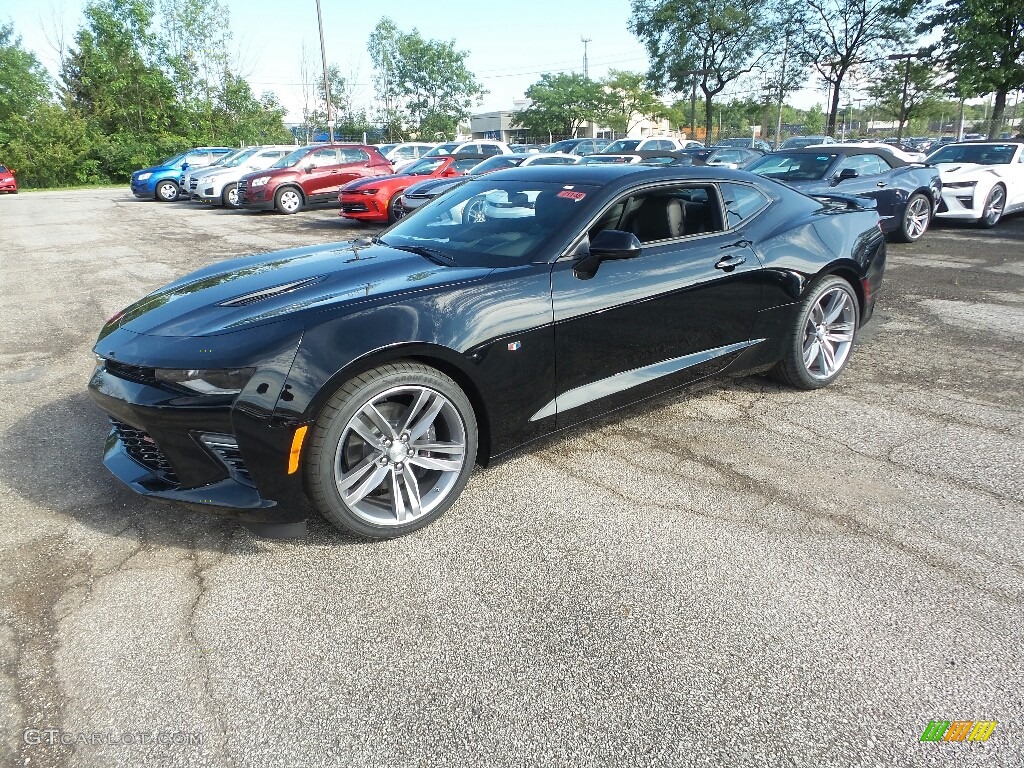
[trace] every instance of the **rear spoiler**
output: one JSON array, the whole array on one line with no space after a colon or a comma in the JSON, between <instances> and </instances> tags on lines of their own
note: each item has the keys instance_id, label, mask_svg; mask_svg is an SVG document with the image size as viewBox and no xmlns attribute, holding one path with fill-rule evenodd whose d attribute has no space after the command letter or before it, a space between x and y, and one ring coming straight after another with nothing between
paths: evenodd
<instances>
[{"instance_id":1,"label":"rear spoiler","mask_svg":"<svg viewBox=\"0 0 1024 768\"><path fill-rule=\"evenodd\" d=\"M829 207L838 208L846 210L877 210L877 201L873 198L849 195L837 194L812 194L811 197Z\"/></svg>"}]
</instances>

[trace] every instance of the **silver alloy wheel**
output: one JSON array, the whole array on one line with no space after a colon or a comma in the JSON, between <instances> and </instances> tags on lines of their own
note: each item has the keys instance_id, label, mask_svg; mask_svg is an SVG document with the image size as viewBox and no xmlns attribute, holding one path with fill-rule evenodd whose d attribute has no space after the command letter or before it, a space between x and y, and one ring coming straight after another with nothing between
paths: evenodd
<instances>
[{"instance_id":1,"label":"silver alloy wheel","mask_svg":"<svg viewBox=\"0 0 1024 768\"><path fill-rule=\"evenodd\" d=\"M983 216L984 223L988 226L994 226L999 220L1002 214L1005 202L1005 193L1001 185L996 185L991 191L987 200Z\"/></svg>"},{"instance_id":2,"label":"silver alloy wheel","mask_svg":"<svg viewBox=\"0 0 1024 768\"><path fill-rule=\"evenodd\" d=\"M425 386L412 385L392 388L378 394L362 405L345 426L335 454L334 475L338 490L346 506L361 519L377 526L403 526L429 513L445 500L457 482L465 464L466 428L462 416L450 400L437 390Z\"/></svg>"},{"instance_id":3,"label":"silver alloy wheel","mask_svg":"<svg viewBox=\"0 0 1024 768\"><path fill-rule=\"evenodd\" d=\"M172 182L166 181L160 183L157 187L157 194L161 200L170 202L175 200L178 196L178 187Z\"/></svg>"},{"instance_id":4,"label":"silver alloy wheel","mask_svg":"<svg viewBox=\"0 0 1024 768\"><path fill-rule=\"evenodd\" d=\"M485 202L482 198L471 201L466 207L463 216L463 221L469 223L481 223L486 221L485 206Z\"/></svg>"},{"instance_id":5,"label":"silver alloy wheel","mask_svg":"<svg viewBox=\"0 0 1024 768\"><path fill-rule=\"evenodd\" d=\"M287 213L293 213L301 207L302 202L301 197L297 191L289 188L282 191L279 197L279 204L282 210Z\"/></svg>"},{"instance_id":6,"label":"silver alloy wheel","mask_svg":"<svg viewBox=\"0 0 1024 768\"><path fill-rule=\"evenodd\" d=\"M931 217L931 203L923 195L917 195L909 202L905 215L904 231L908 240L916 241L925 233L929 225Z\"/></svg>"},{"instance_id":7,"label":"silver alloy wheel","mask_svg":"<svg viewBox=\"0 0 1024 768\"><path fill-rule=\"evenodd\" d=\"M820 295L808 316L804 332L802 352L804 366L811 377L822 380L832 377L843 367L850 353L854 337L856 317L854 299L848 291L838 285Z\"/></svg>"},{"instance_id":8,"label":"silver alloy wheel","mask_svg":"<svg viewBox=\"0 0 1024 768\"><path fill-rule=\"evenodd\" d=\"M237 185L232 185L227 192L227 202L230 207L238 207L238 190Z\"/></svg>"}]
</instances>

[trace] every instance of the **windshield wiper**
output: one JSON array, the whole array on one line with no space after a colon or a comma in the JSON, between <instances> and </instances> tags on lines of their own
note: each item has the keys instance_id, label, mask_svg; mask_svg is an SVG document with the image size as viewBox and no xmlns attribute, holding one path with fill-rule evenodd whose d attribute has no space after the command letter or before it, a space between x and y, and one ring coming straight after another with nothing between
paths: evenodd
<instances>
[{"instance_id":1,"label":"windshield wiper","mask_svg":"<svg viewBox=\"0 0 1024 768\"><path fill-rule=\"evenodd\" d=\"M446 266L458 266L455 260L449 255L438 250L416 245L393 245L381 240L377 240L382 244L386 245L392 248L409 252L422 256L436 263Z\"/></svg>"}]
</instances>

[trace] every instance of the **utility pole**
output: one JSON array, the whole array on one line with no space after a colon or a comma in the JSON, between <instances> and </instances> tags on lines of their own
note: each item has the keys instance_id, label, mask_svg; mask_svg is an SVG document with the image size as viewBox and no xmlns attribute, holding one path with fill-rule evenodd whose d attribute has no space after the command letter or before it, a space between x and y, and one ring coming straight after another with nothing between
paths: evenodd
<instances>
[{"instance_id":1,"label":"utility pole","mask_svg":"<svg viewBox=\"0 0 1024 768\"><path fill-rule=\"evenodd\" d=\"M334 132L334 123L333 108L331 96L324 36L321 5L321 0L316 0L323 68L324 87L326 102L327 119L329 131L330 142L333 143L335 139Z\"/></svg>"},{"instance_id":2,"label":"utility pole","mask_svg":"<svg viewBox=\"0 0 1024 768\"><path fill-rule=\"evenodd\" d=\"M592 40L592 38L586 38L581 36L581 41L584 45L583 70L584 79L589 79L588 45Z\"/></svg>"}]
</instances>

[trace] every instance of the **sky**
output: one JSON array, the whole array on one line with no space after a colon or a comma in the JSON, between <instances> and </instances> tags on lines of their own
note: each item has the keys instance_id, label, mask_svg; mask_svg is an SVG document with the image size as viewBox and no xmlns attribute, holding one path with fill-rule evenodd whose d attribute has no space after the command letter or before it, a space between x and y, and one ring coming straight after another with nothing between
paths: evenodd
<instances>
[{"instance_id":1,"label":"sky","mask_svg":"<svg viewBox=\"0 0 1024 768\"><path fill-rule=\"evenodd\" d=\"M597 80L613 69L646 72L648 61L644 48L628 30L630 0L588 0L584 3L524 0L502 7L495 3L467 2L430 3L395 0L382 4L349 0L321 0L328 61L338 65L343 76L357 84L354 93L357 105L369 107L373 100L372 67L365 49L368 37L382 15L388 15L404 33L416 27L425 38L455 41L456 49L467 51L466 64L488 92L473 113L513 108L513 100L522 98L526 89L544 73L583 71L584 38L588 38L589 75ZM302 108L301 63L304 48L311 70L315 75L321 64L315 0L226 0L233 34L232 55L240 73L247 78L256 94L272 90L288 110L287 122L299 122ZM69 46L82 23L85 0L0 0L0 21L12 22L24 45L55 75L58 70L60 38ZM824 100L824 91L806 90L789 97L788 102L803 108Z\"/></svg>"}]
</instances>

